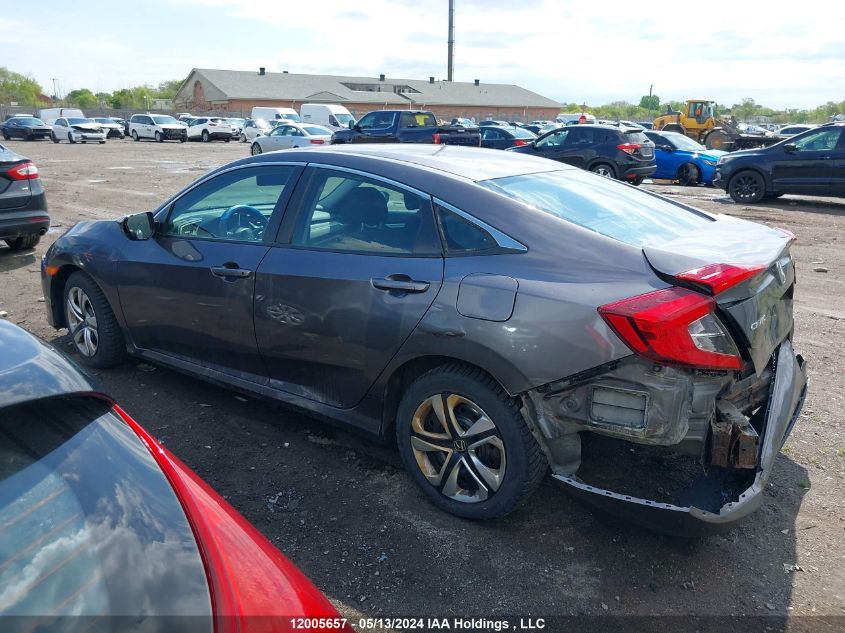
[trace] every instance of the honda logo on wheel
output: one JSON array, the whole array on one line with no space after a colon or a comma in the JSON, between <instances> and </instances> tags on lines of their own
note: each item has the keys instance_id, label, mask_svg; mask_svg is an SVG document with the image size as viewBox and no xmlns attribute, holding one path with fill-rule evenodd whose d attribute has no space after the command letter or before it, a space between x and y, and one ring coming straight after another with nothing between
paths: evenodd
<instances>
[{"instance_id":1,"label":"honda logo on wheel","mask_svg":"<svg viewBox=\"0 0 845 633\"><path fill-rule=\"evenodd\" d=\"M465 452L467 448L466 443L463 439L456 439L453 443L454 449L458 452Z\"/></svg>"}]
</instances>

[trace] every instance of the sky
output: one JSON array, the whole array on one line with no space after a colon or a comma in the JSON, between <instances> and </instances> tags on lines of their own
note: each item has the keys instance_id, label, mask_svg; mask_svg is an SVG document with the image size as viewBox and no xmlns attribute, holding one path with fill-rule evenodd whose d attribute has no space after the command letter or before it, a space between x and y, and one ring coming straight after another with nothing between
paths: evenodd
<instances>
[{"instance_id":1,"label":"sky","mask_svg":"<svg viewBox=\"0 0 845 633\"><path fill-rule=\"evenodd\" d=\"M845 98L845 2L834 0L803 0L799 6L756 0L688 3L669 1L647 4L616 0L455 0L455 80L516 84L556 100L597 105L623 100L635 103L652 88L663 101L705 97L729 106L747 97L772 108L808 108ZM127 0L111 5L85 0L44 0L21 11L5 9L0 20L0 65L33 77L52 95L54 82L61 95L82 86L98 92L186 77L191 68L280 71L421 79L446 77L448 0L321 0L312 4L267 0Z\"/></svg>"}]
</instances>

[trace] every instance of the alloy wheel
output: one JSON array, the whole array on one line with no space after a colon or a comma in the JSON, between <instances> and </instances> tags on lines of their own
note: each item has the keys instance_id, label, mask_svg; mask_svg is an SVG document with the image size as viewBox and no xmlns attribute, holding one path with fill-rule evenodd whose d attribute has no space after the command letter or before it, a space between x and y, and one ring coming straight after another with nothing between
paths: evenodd
<instances>
[{"instance_id":1,"label":"alloy wheel","mask_svg":"<svg viewBox=\"0 0 845 633\"><path fill-rule=\"evenodd\" d=\"M475 403L461 395L440 393L425 399L416 409L411 424L411 446L417 465L427 481L446 497L463 503L479 503L493 496L503 483L506 469L506 451L500 432L490 417Z\"/></svg>"},{"instance_id":2,"label":"alloy wheel","mask_svg":"<svg viewBox=\"0 0 845 633\"><path fill-rule=\"evenodd\" d=\"M749 202L755 202L762 198L763 193L761 180L754 174L746 173L737 175L731 182L730 188L732 196L738 201Z\"/></svg>"},{"instance_id":3,"label":"alloy wheel","mask_svg":"<svg viewBox=\"0 0 845 633\"><path fill-rule=\"evenodd\" d=\"M99 338L96 315L90 299L86 293L79 287L73 287L68 290L67 303L67 314L68 326L74 343L79 353L86 357L92 357L97 353Z\"/></svg>"},{"instance_id":4,"label":"alloy wheel","mask_svg":"<svg viewBox=\"0 0 845 633\"><path fill-rule=\"evenodd\" d=\"M595 167L592 171L596 174L604 177L613 178L614 174L610 167L602 164Z\"/></svg>"},{"instance_id":5,"label":"alloy wheel","mask_svg":"<svg viewBox=\"0 0 845 633\"><path fill-rule=\"evenodd\" d=\"M251 147L251 155L255 156L261 154L262 152L261 146L257 143L253 143Z\"/></svg>"}]
</instances>

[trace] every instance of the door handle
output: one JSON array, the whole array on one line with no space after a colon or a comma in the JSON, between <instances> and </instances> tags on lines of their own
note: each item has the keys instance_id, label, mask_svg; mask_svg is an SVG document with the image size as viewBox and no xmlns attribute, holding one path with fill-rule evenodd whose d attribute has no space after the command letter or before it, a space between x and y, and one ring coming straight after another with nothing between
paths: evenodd
<instances>
[{"instance_id":1,"label":"door handle","mask_svg":"<svg viewBox=\"0 0 845 633\"><path fill-rule=\"evenodd\" d=\"M421 293L427 291L430 285L428 282L418 281L413 280L406 275L391 275L382 279L371 278L371 283L374 288L387 291L396 291L408 293Z\"/></svg>"},{"instance_id":2,"label":"door handle","mask_svg":"<svg viewBox=\"0 0 845 633\"><path fill-rule=\"evenodd\" d=\"M252 270L242 269L235 264L231 263L227 263L222 266L213 266L210 270L213 275L224 278L247 278L252 274Z\"/></svg>"}]
</instances>

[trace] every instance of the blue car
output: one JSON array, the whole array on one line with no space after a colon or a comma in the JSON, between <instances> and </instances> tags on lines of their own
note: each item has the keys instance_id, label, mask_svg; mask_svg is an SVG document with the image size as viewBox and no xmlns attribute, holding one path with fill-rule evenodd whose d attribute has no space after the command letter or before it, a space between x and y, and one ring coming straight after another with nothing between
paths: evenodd
<instances>
[{"instance_id":1,"label":"blue car","mask_svg":"<svg viewBox=\"0 0 845 633\"><path fill-rule=\"evenodd\" d=\"M645 130L645 134L655 145L655 158L658 169L651 178L677 180L680 185L687 186L703 183L712 186L716 166L719 158L727 152L719 150L710 150L682 133Z\"/></svg>"}]
</instances>

